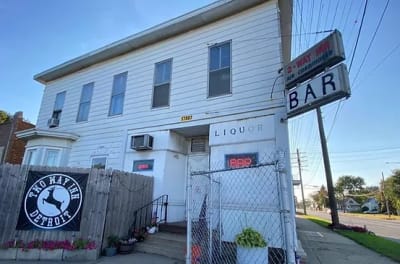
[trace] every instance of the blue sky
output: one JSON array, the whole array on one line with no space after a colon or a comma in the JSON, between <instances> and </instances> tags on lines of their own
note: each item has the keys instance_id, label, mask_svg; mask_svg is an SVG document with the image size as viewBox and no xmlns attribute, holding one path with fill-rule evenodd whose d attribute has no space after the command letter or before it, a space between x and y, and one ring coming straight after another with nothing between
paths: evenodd
<instances>
[{"instance_id":1,"label":"blue sky","mask_svg":"<svg viewBox=\"0 0 400 264\"><path fill-rule=\"evenodd\" d=\"M368 1L362 28L349 76L352 92L352 96L348 99L322 107L325 131L328 136L328 146L334 182L342 175L351 175L363 177L368 185L378 185L381 178L381 173L388 177L393 169L400 168L400 128L399 124L400 114L399 100L400 96L400 90L397 84L398 69L397 64L400 57L400 36L398 28L398 13L400 9L400 1L390 1L379 28L377 28L387 1ZM310 0L296 1L294 21L297 26L293 27L294 40L292 52L294 56L298 55L320 39L326 37L328 33L320 34L303 34L337 28L342 34L346 57L346 66L350 67L359 28L360 28L365 1L354 1L334 0L330 1ZM326 183L315 111L312 111L289 121L290 140L292 154L299 147L304 165L303 178L307 191L315 190L315 186L319 186ZM296 178L298 167L293 167L293 173ZM371 40L376 31L375 40ZM385 162L399 162L399 164L389 163Z\"/></svg>"},{"instance_id":2,"label":"blue sky","mask_svg":"<svg viewBox=\"0 0 400 264\"><path fill-rule=\"evenodd\" d=\"M126 0L112 1L84 0L57 1L47 0L1 0L0 5L0 33L2 37L0 44L0 69L1 91L0 108L11 113L21 110L26 118L35 123L38 113L44 86L33 80L33 75L81 55L212 2L208 0L185 1L181 0L158 1L154 0L138 1ZM352 175L364 177L368 185L377 185L383 171L386 176L399 165L384 162L400 162L400 108L398 104L400 96L397 78L398 74L397 62L400 57L400 34L397 26L400 1L391 0L368 54L367 50L386 3L382 1L369 1L350 75L352 94L351 99L341 102L338 110L338 102L322 107L326 134L329 135L328 142L334 179L342 175ZM313 34L317 31L339 29L342 33L347 58L345 62L349 67L353 53L365 1L357 0L293 0L294 4L293 49L292 53L295 57L330 33ZM315 113L310 112L289 121L290 142L293 153L299 147L305 166L303 176L307 188L325 184ZM297 169L293 168L295 178Z\"/></svg>"}]
</instances>

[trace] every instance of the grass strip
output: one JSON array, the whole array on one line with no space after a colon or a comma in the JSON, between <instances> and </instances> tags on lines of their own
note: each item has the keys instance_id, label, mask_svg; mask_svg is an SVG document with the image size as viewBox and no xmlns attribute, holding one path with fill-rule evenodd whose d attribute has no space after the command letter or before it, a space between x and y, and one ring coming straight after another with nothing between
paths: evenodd
<instances>
[{"instance_id":1,"label":"grass strip","mask_svg":"<svg viewBox=\"0 0 400 264\"><path fill-rule=\"evenodd\" d=\"M400 263L400 244L390 240L372 234L366 233L362 233L346 230L336 230L336 232L352 240L361 245L374 251L390 258ZM305 218L324 227L329 228L330 221L312 216L305 216Z\"/></svg>"}]
</instances>

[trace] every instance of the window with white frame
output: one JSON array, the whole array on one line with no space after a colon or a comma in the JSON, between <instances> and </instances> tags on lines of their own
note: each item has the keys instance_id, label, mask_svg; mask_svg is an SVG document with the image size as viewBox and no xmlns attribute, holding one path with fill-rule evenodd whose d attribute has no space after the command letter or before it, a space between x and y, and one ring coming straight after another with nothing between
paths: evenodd
<instances>
[{"instance_id":1,"label":"window with white frame","mask_svg":"<svg viewBox=\"0 0 400 264\"><path fill-rule=\"evenodd\" d=\"M172 58L164 61L156 63L155 66L154 80L153 93L152 106L153 108L169 106L170 92L171 77L172 69Z\"/></svg>"},{"instance_id":2,"label":"window with white frame","mask_svg":"<svg viewBox=\"0 0 400 264\"><path fill-rule=\"evenodd\" d=\"M76 121L78 122L87 121L88 119L91 101L93 90L94 84L92 81L91 83L85 84L82 88L80 102Z\"/></svg>"},{"instance_id":3,"label":"window with white frame","mask_svg":"<svg viewBox=\"0 0 400 264\"><path fill-rule=\"evenodd\" d=\"M123 109L124 99L126 87L127 76L127 72L123 72L125 73L121 73L114 76L113 83L111 98L109 112L109 116L119 115L123 113Z\"/></svg>"},{"instance_id":4,"label":"window with white frame","mask_svg":"<svg viewBox=\"0 0 400 264\"><path fill-rule=\"evenodd\" d=\"M91 168L101 169L105 169L106 167L107 158L105 157L93 157L92 160Z\"/></svg>"},{"instance_id":5,"label":"window with white frame","mask_svg":"<svg viewBox=\"0 0 400 264\"><path fill-rule=\"evenodd\" d=\"M52 117L49 121L49 126L52 127L57 127L59 124L64 103L66 95L66 91L65 91L58 93L56 96L55 102L53 110Z\"/></svg>"},{"instance_id":6,"label":"window with white frame","mask_svg":"<svg viewBox=\"0 0 400 264\"><path fill-rule=\"evenodd\" d=\"M209 82L208 97L214 97L229 94L231 93L231 41L211 46L209 49Z\"/></svg>"},{"instance_id":7,"label":"window with white frame","mask_svg":"<svg viewBox=\"0 0 400 264\"><path fill-rule=\"evenodd\" d=\"M24 164L29 165L37 165L37 149L28 149L25 154L25 159Z\"/></svg>"},{"instance_id":8,"label":"window with white frame","mask_svg":"<svg viewBox=\"0 0 400 264\"><path fill-rule=\"evenodd\" d=\"M60 150L58 149L46 149L45 156L44 155L43 165L46 166L50 166L52 167L59 166Z\"/></svg>"}]
</instances>

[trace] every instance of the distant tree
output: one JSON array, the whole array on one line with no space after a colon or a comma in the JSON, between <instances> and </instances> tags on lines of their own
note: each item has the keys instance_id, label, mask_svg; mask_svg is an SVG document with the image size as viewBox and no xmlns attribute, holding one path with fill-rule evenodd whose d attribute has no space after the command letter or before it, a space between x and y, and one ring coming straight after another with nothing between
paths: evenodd
<instances>
[{"instance_id":1,"label":"distant tree","mask_svg":"<svg viewBox=\"0 0 400 264\"><path fill-rule=\"evenodd\" d=\"M319 209L321 209L327 207L328 207L328 193L324 185L323 184L320 188L320 190L314 194L311 195L311 197L312 199Z\"/></svg>"},{"instance_id":2,"label":"distant tree","mask_svg":"<svg viewBox=\"0 0 400 264\"><path fill-rule=\"evenodd\" d=\"M365 180L361 177L348 175L344 175L344 176L339 177L335 185L335 191L337 196L336 196L338 201L341 201L341 206L343 210L344 206L344 202L346 197L351 197L359 203L362 203L368 196L362 194L366 194L369 190L364 189L365 184Z\"/></svg>"},{"instance_id":3,"label":"distant tree","mask_svg":"<svg viewBox=\"0 0 400 264\"><path fill-rule=\"evenodd\" d=\"M384 188L386 198L389 200L389 206L391 207L391 211L397 211L397 214L400 214L400 169L398 169L393 171L391 176L386 179L384 183L385 185L385 190Z\"/></svg>"},{"instance_id":4,"label":"distant tree","mask_svg":"<svg viewBox=\"0 0 400 264\"><path fill-rule=\"evenodd\" d=\"M364 189L365 184L365 180L361 177L348 175L344 175L344 176L339 177L335 185L335 188L337 192L339 192L343 194L346 189L350 194L354 194L359 193Z\"/></svg>"},{"instance_id":5,"label":"distant tree","mask_svg":"<svg viewBox=\"0 0 400 264\"><path fill-rule=\"evenodd\" d=\"M8 120L9 120L10 117L8 113L4 111L0 110L0 124L2 124L6 122Z\"/></svg>"}]
</instances>

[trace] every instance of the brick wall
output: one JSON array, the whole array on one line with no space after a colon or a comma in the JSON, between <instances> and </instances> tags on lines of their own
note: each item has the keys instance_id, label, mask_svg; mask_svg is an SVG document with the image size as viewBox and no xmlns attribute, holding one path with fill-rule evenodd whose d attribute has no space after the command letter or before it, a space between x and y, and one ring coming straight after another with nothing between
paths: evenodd
<instances>
[{"instance_id":1,"label":"brick wall","mask_svg":"<svg viewBox=\"0 0 400 264\"><path fill-rule=\"evenodd\" d=\"M15 132L28 129L35 127L34 125L30 123L23 120L22 112L17 112L11 120L5 124L0 125L0 147L3 143L6 151L7 148L7 153L4 153L5 157L4 163L21 164L24 156L26 142L20 139L15 136ZM12 128L12 136L9 143L8 150L7 147L7 142L9 138L10 131Z\"/></svg>"}]
</instances>

